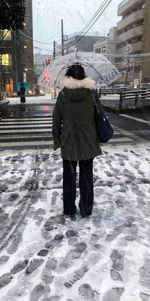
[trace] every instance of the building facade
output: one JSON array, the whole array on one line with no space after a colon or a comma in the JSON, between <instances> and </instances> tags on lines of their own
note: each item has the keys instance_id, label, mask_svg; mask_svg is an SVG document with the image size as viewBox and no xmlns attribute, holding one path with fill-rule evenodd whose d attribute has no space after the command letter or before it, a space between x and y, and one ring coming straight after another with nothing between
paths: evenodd
<instances>
[{"instance_id":1,"label":"building facade","mask_svg":"<svg viewBox=\"0 0 150 301\"><path fill-rule=\"evenodd\" d=\"M108 36L103 38L102 40L98 41L97 42L93 44L93 51L97 53L100 53L107 57L113 64L115 60L114 57L114 56L116 49L116 32L117 28L116 27L112 27L109 31L109 32Z\"/></svg>"},{"instance_id":2,"label":"building facade","mask_svg":"<svg viewBox=\"0 0 150 301\"><path fill-rule=\"evenodd\" d=\"M32 21L32 0L27 0L24 2L25 8L25 13L24 26L22 30L12 31L6 29L4 30L0 30L0 71L1 91L6 92L8 96L12 96L14 91L16 93L16 87L18 82L25 81L29 84L30 89L32 89L34 81L33 58L33 44Z\"/></svg>"},{"instance_id":3,"label":"building facade","mask_svg":"<svg viewBox=\"0 0 150 301\"><path fill-rule=\"evenodd\" d=\"M82 52L93 52L93 44L100 40L102 40L105 38L98 35L87 35L82 37L82 38L78 35L72 35L72 37L69 37L65 36L64 45L64 52L63 50L64 55L75 51L75 49ZM61 52L60 48L56 48L56 55L61 54ZM68 48L67 46L68 44Z\"/></svg>"},{"instance_id":4,"label":"building facade","mask_svg":"<svg viewBox=\"0 0 150 301\"><path fill-rule=\"evenodd\" d=\"M44 70L45 69L47 65L47 61L51 59L52 55L49 55L49 53L45 54L41 54L40 52L36 53L34 55L34 82L37 83L38 79L38 78Z\"/></svg>"},{"instance_id":5,"label":"building facade","mask_svg":"<svg viewBox=\"0 0 150 301\"><path fill-rule=\"evenodd\" d=\"M116 52L121 57L116 58L117 68L125 75L127 68L129 73L128 82L132 82L136 79L139 79L140 82L150 82L150 56L142 56L146 53L150 53L150 0L123 0L118 7L118 16L121 16L122 18L117 24ZM122 57L126 54L126 58ZM134 58L131 57L134 53ZM122 81L124 80L122 77Z\"/></svg>"}]
</instances>

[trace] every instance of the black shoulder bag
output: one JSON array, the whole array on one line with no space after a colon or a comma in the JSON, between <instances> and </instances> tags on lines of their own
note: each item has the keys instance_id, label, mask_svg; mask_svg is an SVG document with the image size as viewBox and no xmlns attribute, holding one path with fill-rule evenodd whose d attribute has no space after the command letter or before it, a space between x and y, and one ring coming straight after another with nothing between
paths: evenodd
<instances>
[{"instance_id":1,"label":"black shoulder bag","mask_svg":"<svg viewBox=\"0 0 150 301\"><path fill-rule=\"evenodd\" d=\"M96 127L97 132L99 139L99 140L101 143L105 143L109 141L112 138L113 134L113 129L107 118L103 112L103 111L99 109L96 103L96 99L98 102L98 98L95 94L94 101L94 115Z\"/></svg>"}]
</instances>

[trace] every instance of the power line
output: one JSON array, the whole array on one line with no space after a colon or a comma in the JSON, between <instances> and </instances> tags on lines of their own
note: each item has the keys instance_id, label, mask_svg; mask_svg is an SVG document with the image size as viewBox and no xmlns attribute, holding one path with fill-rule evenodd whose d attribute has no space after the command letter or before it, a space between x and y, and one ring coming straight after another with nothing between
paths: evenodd
<instances>
[{"instance_id":1,"label":"power line","mask_svg":"<svg viewBox=\"0 0 150 301\"><path fill-rule=\"evenodd\" d=\"M57 42L57 45L59 45L59 48L64 49L68 48L76 44L81 38L85 36L85 35L91 27L95 24L98 19L102 14L105 10L112 0L104 0L104 1L97 10L92 17L88 22L78 34L78 37L74 39L74 38L65 45L62 48ZM54 43L49 43L41 42L37 40L35 40L31 37L27 35L21 31L19 30L20 33L33 41L42 44L51 45ZM47 49L42 49L45 50ZM101 11L102 9L102 13Z\"/></svg>"},{"instance_id":2,"label":"power line","mask_svg":"<svg viewBox=\"0 0 150 301\"><path fill-rule=\"evenodd\" d=\"M105 1L106 6L104 7L102 11L93 22L90 27L88 27L86 31L84 33L84 35L83 35L77 39L75 43L77 43L81 38L85 36L85 35L93 26L97 21L99 18L104 12L108 6L112 1L113 0L109 0L107 4Z\"/></svg>"},{"instance_id":3,"label":"power line","mask_svg":"<svg viewBox=\"0 0 150 301\"><path fill-rule=\"evenodd\" d=\"M67 45L67 49L69 45L70 47L72 46L72 42L75 44L76 42L79 38L79 37L83 36L82 33L84 33L84 32L91 24L100 12L103 7L108 0L104 0L104 1L99 7L92 17L88 22L83 28L77 35L78 37L73 40L73 41L69 41L69 42L66 46L65 44L65 48Z\"/></svg>"},{"instance_id":4,"label":"power line","mask_svg":"<svg viewBox=\"0 0 150 301\"><path fill-rule=\"evenodd\" d=\"M112 1L113 0L107 0L103 5L102 10L95 20L93 20L92 25L91 23L90 27L88 27L83 36L90 30L100 17L104 12L109 5ZM82 36L78 39L79 41L82 37Z\"/></svg>"},{"instance_id":5,"label":"power line","mask_svg":"<svg viewBox=\"0 0 150 301\"><path fill-rule=\"evenodd\" d=\"M99 18L104 12L108 6L112 1L113 0L104 0L104 1L93 16L89 21L85 27L80 31L77 38L70 42L70 41L62 48L66 49L74 45L81 39L85 36L85 34L89 31ZM84 34L81 34L82 33Z\"/></svg>"},{"instance_id":6,"label":"power line","mask_svg":"<svg viewBox=\"0 0 150 301\"><path fill-rule=\"evenodd\" d=\"M45 43L32 39L31 37L20 31L18 32L20 33L28 38L34 42L39 42L37 43L50 45L54 44L52 43ZM49 49L46 49L41 47L35 46L33 44L33 48L37 49L46 50L44 51L49 51ZM52 50L52 49L51 48L51 50Z\"/></svg>"},{"instance_id":7,"label":"power line","mask_svg":"<svg viewBox=\"0 0 150 301\"><path fill-rule=\"evenodd\" d=\"M90 20L88 22L80 31L80 32L77 33L78 36L81 36L87 28L89 25L90 27L91 22L95 19L93 18L96 18L102 8L105 3L105 1L109 1L108 0L104 0L103 4L101 4ZM67 45L69 45L69 43L71 43L75 41L77 39L73 37L72 40L71 38Z\"/></svg>"},{"instance_id":8,"label":"power line","mask_svg":"<svg viewBox=\"0 0 150 301\"><path fill-rule=\"evenodd\" d=\"M33 46L33 48L37 49L46 50L44 51L49 51L52 50L50 51L54 50L52 48L50 49L46 49L41 47Z\"/></svg>"},{"instance_id":9,"label":"power line","mask_svg":"<svg viewBox=\"0 0 150 301\"><path fill-rule=\"evenodd\" d=\"M19 30L19 34L20 33L28 38L34 42L36 42L42 44L52 45L54 43L48 43L42 42L35 40L31 37Z\"/></svg>"}]
</instances>

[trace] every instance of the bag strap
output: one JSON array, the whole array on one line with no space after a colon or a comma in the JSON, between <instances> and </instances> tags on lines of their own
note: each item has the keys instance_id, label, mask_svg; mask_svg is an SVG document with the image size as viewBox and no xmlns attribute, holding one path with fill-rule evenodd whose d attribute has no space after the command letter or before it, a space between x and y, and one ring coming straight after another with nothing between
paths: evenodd
<instances>
[{"instance_id":1,"label":"bag strap","mask_svg":"<svg viewBox=\"0 0 150 301\"><path fill-rule=\"evenodd\" d=\"M101 111L101 113L102 111L104 115L105 113L105 112L99 98L96 90L93 90L92 92L94 101L94 105L96 109Z\"/></svg>"},{"instance_id":2,"label":"bag strap","mask_svg":"<svg viewBox=\"0 0 150 301\"><path fill-rule=\"evenodd\" d=\"M92 89L93 102L94 100L94 105L98 110L98 105L97 105L99 100L98 95L95 89L93 91Z\"/></svg>"}]
</instances>

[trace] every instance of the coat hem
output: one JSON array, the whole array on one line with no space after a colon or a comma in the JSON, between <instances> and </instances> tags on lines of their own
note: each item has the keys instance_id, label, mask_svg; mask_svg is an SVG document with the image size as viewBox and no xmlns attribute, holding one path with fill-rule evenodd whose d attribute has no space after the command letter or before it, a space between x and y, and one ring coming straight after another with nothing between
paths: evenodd
<instances>
[{"instance_id":1,"label":"coat hem","mask_svg":"<svg viewBox=\"0 0 150 301\"><path fill-rule=\"evenodd\" d=\"M74 158L76 157L65 156L62 154L61 153L61 157L63 160L74 161L84 161L88 160L93 159L98 156L101 155L102 155L102 151L101 151L98 153L93 155L91 154L90 156L86 157L82 158L84 157L78 157Z\"/></svg>"}]
</instances>

